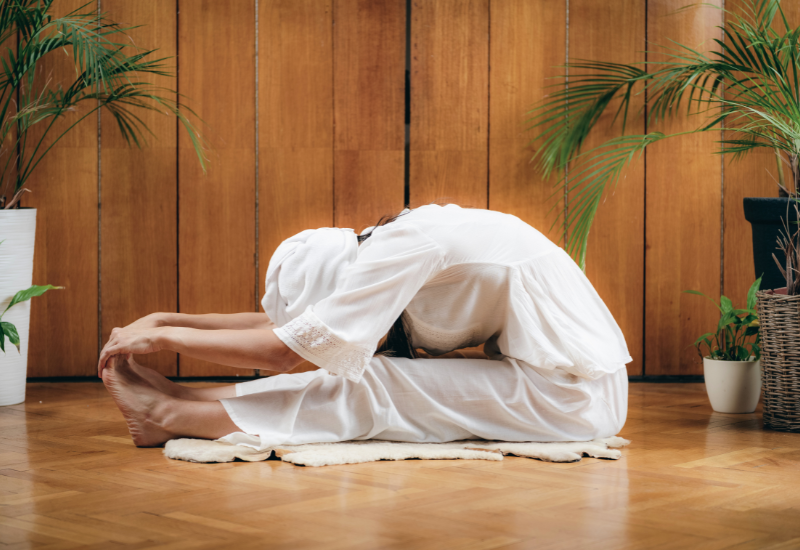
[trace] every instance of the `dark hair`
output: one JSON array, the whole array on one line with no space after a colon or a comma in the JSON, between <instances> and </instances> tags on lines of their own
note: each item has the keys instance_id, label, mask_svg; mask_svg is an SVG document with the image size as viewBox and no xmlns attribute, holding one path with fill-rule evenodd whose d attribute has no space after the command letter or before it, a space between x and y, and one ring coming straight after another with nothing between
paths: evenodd
<instances>
[{"instance_id":1,"label":"dark hair","mask_svg":"<svg viewBox=\"0 0 800 550\"><path fill-rule=\"evenodd\" d=\"M378 348L375 354L388 356L410 358L416 358L421 357L411 343L411 337L407 317L405 310L395 321L389 330L384 341ZM408 207L401 212L393 215L385 215L381 217L375 225L367 234L357 236L359 244L367 240L376 228L393 222L403 215L407 214L411 211ZM456 203L447 197L443 197L429 204L443 206ZM463 208L474 208L471 206L459 205Z\"/></svg>"},{"instance_id":2,"label":"dark hair","mask_svg":"<svg viewBox=\"0 0 800 550\"><path fill-rule=\"evenodd\" d=\"M378 348L375 354L395 357L412 358L417 358L420 356L411 344L411 338L405 312L403 312L395 321L389 330L384 341ZM401 212L393 215L385 215L381 217L375 225L368 233L358 236L358 240L359 244L367 240L372 234L375 228L391 223L400 217L410 212L410 210L406 209Z\"/></svg>"},{"instance_id":3,"label":"dark hair","mask_svg":"<svg viewBox=\"0 0 800 550\"><path fill-rule=\"evenodd\" d=\"M405 209L401 212L396 214L390 215L385 215L380 218L376 224L372 227L368 233L362 235L358 235L357 238L359 244L367 240L372 234L375 229L379 227L390 223L394 221L400 217L410 212L410 209Z\"/></svg>"}]
</instances>

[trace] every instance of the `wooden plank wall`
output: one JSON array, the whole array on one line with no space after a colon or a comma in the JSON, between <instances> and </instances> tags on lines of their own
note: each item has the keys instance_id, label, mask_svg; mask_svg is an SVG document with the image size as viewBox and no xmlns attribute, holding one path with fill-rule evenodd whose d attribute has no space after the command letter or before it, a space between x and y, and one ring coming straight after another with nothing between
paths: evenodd
<instances>
[{"instance_id":1,"label":"wooden plank wall","mask_svg":"<svg viewBox=\"0 0 800 550\"><path fill-rule=\"evenodd\" d=\"M412 207L441 200L484 209L488 203L488 171L489 23L489 0L475 0L468 2L454 2L450 0L416 0L412 3L411 41L410 203Z\"/></svg>"},{"instance_id":2,"label":"wooden plank wall","mask_svg":"<svg viewBox=\"0 0 800 550\"><path fill-rule=\"evenodd\" d=\"M646 154L647 188L646 207L645 314L646 370L647 374L702 374L702 366L694 348L690 346L697 336L713 329L718 319L718 312L698 296L681 293L686 289L696 289L717 297L720 287L722 158L713 154L721 135L714 132L680 137L654 144ZM714 38L721 39L722 11L711 7L675 12L685 5L681 0L648 1L648 40L656 44L669 44L668 39L709 49ZM696 122L677 119L650 129L669 133L695 129ZM663 58L656 48L650 48L653 61ZM721 7L721 0L714 4Z\"/></svg>"},{"instance_id":3,"label":"wooden plank wall","mask_svg":"<svg viewBox=\"0 0 800 550\"><path fill-rule=\"evenodd\" d=\"M334 116L335 124L334 147L334 167L335 226L360 228L372 225L384 214L399 212L404 208L404 143L405 137L404 114L405 104L406 0L335 0L333 52Z\"/></svg>"},{"instance_id":4,"label":"wooden plank wall","mask_svg":"<svg viewBox=\"0 0 800 550\"><path fill-rule=\"evenodd\" d=\"M153 112L147 112L141 116L157 137L142 149L128 147L118 128L109 115L101 116L101 174L100 199L101 208L100 287L102 342L107 340L112 329L155 311L177 311L178 284L177 253L177 187L175 183L178 174L177 141L177 128L174 120ZM114 20L125 26L145 25L131 31L132 41L146 45L158 45L161 56L175 56L177 52L177 0L134 2L123 0L103 0L101 8ZM139 358L140 362L168 376L177 376L177 360L175 352L165 352ZM164 76L151 79L153 84L173 89L176 85Z\"/></svg>"},{"instance_id":5,"label":"wooden plank wall","mask_svg":"<svg viewBox=\"0 0 800 550\"><path fill-rule=\"evenodd\" d=\"M607 189L590 234L586 273L609 308L625 335L633 362L628 365L628 375L641 375L643 371L643 309L641 303L644 287L644 226L645 168L643 159L639 159L631 165L622 177L622 183L615 189ZM599 3L592 0L570 0L570 57L576 59L602 59L610 62L627 63L644 61L645 41L645 4L639 0L621 0L610 3ZM595 132L589 139L589 146L598 145L604 140L612 137L611 126L613 111L604 114L603 133ZM630 121L629 132L644 133L645 123L643 115ZM641 108L643 102L641 98L634 107ZM613 129L619 132L620 124L615 124Z\"/></svg>"},{"instance_id":6,"label":"wooden plank wall","mask_svg":"<svg viewBox=\"0 0 800 550\"><path fill-rule=\"evenodd\" d=\"M37 377L68 376L86 376L96 372L99 340L98 241L98 125L96 113L90 114L60 141L31 175L28 187L32 190L21 204L38 209L33 279L36 284L53 284L65 286L65 290L55 291L32 301L29 352L29 376ZM36 78L37 82L74 82L72 51L58 50L43 61L41 72ZM84 103L79 111L57 122L45 142L45 146L71 124L89 112L90 106ZM86 4L81 0L63 0L53 5L54 14L66 14Z\"/></svg>"},{"instance_id":7,"label":"wooden plank wall","mask_svg":"<svg viewBox=\"0 0 800 550\"><path fill-rule=\"evenodd\" d=\"M180 64L179 91L192 99L193 108L203 117L206 138L210 147L208 174L203 174L186 132L179 133L178 182L179 309L187 313L230 313L254 310L256 288L256 245L255 216L256 184L255 31L255 3L251 0L193 0L179 3L178 42ZM181 357L180 374L184 376L231 375L247 375L253 372L217 366L193 358Z\"/></svg>"},{"instance_id":8,"label":"wooden plank wall","mask_svg":"<svg viewBox=\"0 0 800 550\"><path fill-rule=\"evenodd\" d=\"M548 198L553 191L529 161L534 153L534 146L530 144L530 136L526 131L525 114L533 105L542 100L552 85L563 85L563 70L558 67L564 63L566 55L566 0L537 2L522 0L492 0L490 6L490 79L489 110L491 117L489 140L489 208L518 216L548 235L550 240L563 244L563 227L557 227L548 231L554 220L547 212L554 203ZM563 200L558 200L556 208L563 208Z\"/></svg>"},{"instance_id":9,"label":"wooden plank wall","mask_svg":"<svg viewBox=\"0 0 800 550\"><path fill-rule=\"evenodd\" d=\"M151 311L211 312L258 311L270 255L282 240L306 228L333 225L362 229L382 215L440 199L513 213L535 226L561 245L565 233L547 210L569 208L569 195L548 199L552 189L529 161L533 153L525 113L555 86L564 85L562 65L568 57L627 62L644 61L645 50L672 39L705 49L720 33L723 12L708 7L671 14L686 3L681 0L622 0L605 4L591 0L302 0L99 0L97 7L125 25L144 25L131 32L137 46L158 48L180 68L179 79L156 81L177 89L202 118L209 168L204 175L186 136L173 119L150 114L146 120L158 136L142 151L127 148L109 117L93 115L56 148L35 175L25 205L39 208L34 281L68 285L33 301L30 377L92 376L99 347L114 326L124 325ZM592 232L587 273L624 330L634 362L628 366L630 375L698 375L702 368L689 342L714 324L714 310L681 290L694 288L716 296L722 287L738 299L752 280L749 228L741 213L741 198L748 194L772 195L773 185L763 175L772 159L756 156L738 165L725 165L711 153L719 136L709 135L658 144L628 170L619 188L605 196ZM164 353L141 359L166 375L195 377L253 374ZM47 68L58 78L63 60L54 56ZM83 3L70 0L56 1L59 12ZM791 16L800 20L800 8L789 6ZM631 122L645 130L643 118Z\"/></svg>"}]
</instances>

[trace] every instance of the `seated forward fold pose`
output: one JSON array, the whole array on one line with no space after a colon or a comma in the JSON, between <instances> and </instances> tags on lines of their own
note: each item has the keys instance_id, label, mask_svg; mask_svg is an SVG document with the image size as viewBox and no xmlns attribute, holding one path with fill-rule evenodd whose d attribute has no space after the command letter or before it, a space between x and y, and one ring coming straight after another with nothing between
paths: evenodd
<instances>
[{"instance_id":1,"label":"seated forward fold pose","mask_svg":"<svg viewBox=\"0 0 800 550\"><path fill-rule=\"evenodd\" d=\"M615 435L626 421L628 384L625 364L631 361L623 335L609 311L575 262L560 248L518 218L501 212L431 205L404 212L389 222L356 235L351 229L326 228L304 231L284 241L270 260L262 304L266 313L192 315L156 313L114 330L100 357L98 371L124 416L136 445L153 447L175 437L245 439L262 450L276 445L368 439L414 442L439 442L475 438L511 441L560 441L587 440ZM306 359L321 368L317 371L273 376L223 387L184 388L133 361L132 356L166 349L232 367L288 372ZM435 356L482 343L488 359L418 357L417 348Z\"/></svg>"}]
</instances>

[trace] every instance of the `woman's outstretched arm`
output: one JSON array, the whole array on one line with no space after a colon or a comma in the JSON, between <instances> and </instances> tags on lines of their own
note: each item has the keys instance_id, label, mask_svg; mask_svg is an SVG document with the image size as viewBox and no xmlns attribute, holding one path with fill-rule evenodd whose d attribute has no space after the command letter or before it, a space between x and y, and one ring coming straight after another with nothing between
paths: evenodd
<instances>
[{"instance_id":1,"label":"woman's outstretched arm","mask_svg":"<svg viewBox=\"0 0 800 550\"><path fill-rule=\"evenodd\" d=\"M256 329L236 329L206 330L182 327L132 328L126 327L122 329L114 329L109 340L101 352L98 367L99 377L110 358L116 355L141 354L151 353L162 350L170 350L192 357L228 366L251 369L264 369L277 372L287 372L302 363L303 359L282 342L272 330Z\"/></svg>"},{"instance_id":2,"label":"woman's outstretched arm","mask_svg":"<svg viewBox=\"0 0 800 550\"><path fill-rule=\"evenodd\" d=\"M124 328L142 328L180 327L210 330L228 329L232 330L255 329L272 329L276 326L265 313L251 312L228 314L193 314L158 312L145 316Z\"/></svg>"}]
</instances>

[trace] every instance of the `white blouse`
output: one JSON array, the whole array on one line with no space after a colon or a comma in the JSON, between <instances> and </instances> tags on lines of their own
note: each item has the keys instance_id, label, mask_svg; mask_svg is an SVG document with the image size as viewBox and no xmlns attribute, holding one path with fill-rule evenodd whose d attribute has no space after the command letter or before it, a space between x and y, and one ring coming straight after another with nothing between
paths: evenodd
<instances>
[{"instance_id":1,"label":"white blouse","mask_svg":"<svg viewBox=\"0 0 800 550\"><path fill-rule=\"evenodd\" d=\"M278 338L305 359L326 370L358 383L379 345L379 341L405 310L413 346L434 355L484 343L485 353L494 360L509 357L542 369L559 369L590 380L621 369L631 360L622 332L594 288L574 261L560 248L535 229L514 216L493 211L446 206L428 205L413 210L390 224L376 228L371 237L359 247L357 260L349 266L333 294L311 306L300 316L274 331Z\"/></svg>"}]
</instances>

